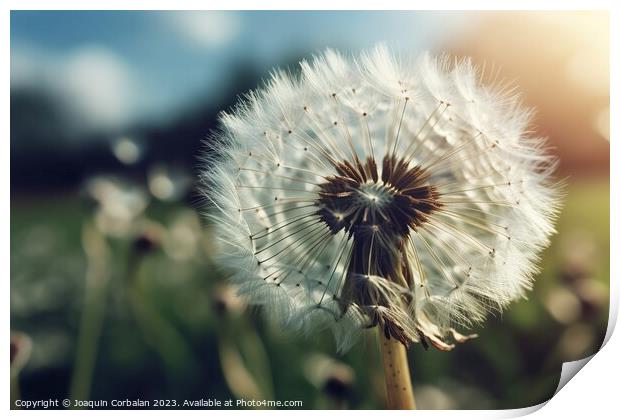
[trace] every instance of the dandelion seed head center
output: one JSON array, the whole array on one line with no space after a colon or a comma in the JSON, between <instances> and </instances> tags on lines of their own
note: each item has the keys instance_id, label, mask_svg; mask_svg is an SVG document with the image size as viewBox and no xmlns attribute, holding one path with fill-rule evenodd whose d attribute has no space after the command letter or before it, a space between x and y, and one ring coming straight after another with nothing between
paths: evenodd
<instances>
[{"instance_id":1,"label":"dandelion seed head center","mask_svg":"<svg viewBox=\"0 0 620 420\"><path fill-rule=\"evenodd\" d=\"M399 159L392 155L384 157L381 171L379 171L374 160L371 156L363 163L358 160L354 162L344 161L336 165L336 175L329 177L320 187L318 203L320 216L334 234L344 229L356 237L380 234L386 237L406 237L411 229L415 229L428 220L429 215L441 207L440 197L436 189L428 183L429 174L419 166L414 166L404 159Z\"/></svg>"},{"instance_id":2,"label":"dandelion seed head center","mask_svg":"<svg viewBox=\"0 0 620 420\"><path fill-rule=\"evenodd\" d=\"M361 185L354 195L355 203L356 207L367 208L371 210L380 210L390 205L392 201L395 192L390 187L383 184L382 181L375 182L371 181L368 181Z\"/></svg>"}]
</instances>

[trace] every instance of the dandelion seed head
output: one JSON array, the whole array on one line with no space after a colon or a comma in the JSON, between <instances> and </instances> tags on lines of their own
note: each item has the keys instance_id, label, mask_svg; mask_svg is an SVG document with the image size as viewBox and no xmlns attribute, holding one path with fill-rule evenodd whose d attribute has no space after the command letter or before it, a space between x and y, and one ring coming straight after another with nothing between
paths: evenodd
<instances>
[{"instance_id":1,"label":"dandelion seed head","mask_svg":"<svg viewBox=\"0 0 620 420\"><path fill-rule=\"evenodd\" d=\"M300 76L275 71L264 87L248 94L232 112L221 115L221 130L210 139L211 150L205 157L201 176L205 195L214 209L208 214L216 228L222 263L231 269L232 279L249 302L262 306L266 315L290 330L315 335L320 329L331 329L341 350L347 350L367 327L378 326L384 334L408 345L417 341L446 351L470 337L458 333L454 328L468 328L483 321L487 314L499 311L531 289L539 252L548 245L559 203L559 191L552 178L556 161L546 153L544 140L533 136L528 127L532 110L524 109L515 94L500 88L480 85L477 70L471 61L425 55L414 57L397 55L381 46L355 57L346 57L332 50L300 64Z\"/></svg>"}]
</instances>

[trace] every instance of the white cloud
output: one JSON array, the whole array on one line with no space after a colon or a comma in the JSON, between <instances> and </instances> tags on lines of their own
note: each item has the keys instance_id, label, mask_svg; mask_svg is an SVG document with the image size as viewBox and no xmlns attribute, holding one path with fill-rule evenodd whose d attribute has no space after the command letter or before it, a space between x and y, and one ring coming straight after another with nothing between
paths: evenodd
<instances>
[{"instance_id":1,"label":"white cloud","mask_svg":"<svg viewBox=\"0 0 620 420\"><path fill-rule=\"evenodd\" d=\"M228 11L179 11L168 15L171 22L176 31L187 40L200 47L209 48L217 48L225 45L234 39L239 35L241 28L241 18L237 13Z\"/></svg>"},{"instance_id":2,"label":"white cloud","mask_svg":"<svg viewBox=\"0 0 620 420\"><path fill-rule=\"evenodd\" d=\"M79 50L72 55L63 63L64 71L64 77L58 81L69 101L68 106L72 107L74 112L81 115L85 118L88 125L104 128L111 128L128 123L132 117L133 85L129 72L123 61L109 51L96 47L90 47Z\"/></svg>"},{"instance_id":3,"label":"white cloud","mask_svg":"<svg viewBox=\"0 0 620 420\"><path fill-rule=\"evenodd\" d=\"M27 46L19 45L21 46L12 46L11 51L11 58L10 62L11 72L11 88L18 88L30 86L36 80L38 80L41 72L39 68L38 61L35 56L39 55Z\"/></svg>"},{"instance_id":4,"label":"white cloud","mask_svg":"<svg viewBox=\"0 0 620 420\"><path fill-rule=\"evenodd\" d=\"M47 54L30 46L14 45L11 52L11 88L30 87L43 89L51 93L59 102L68 117L73 129L80 132L98 130L114 130L120 128L135 119L140 90L125 61L108 49L98 46L84 46L64 55Z\"/></svg>"}]
</instances>

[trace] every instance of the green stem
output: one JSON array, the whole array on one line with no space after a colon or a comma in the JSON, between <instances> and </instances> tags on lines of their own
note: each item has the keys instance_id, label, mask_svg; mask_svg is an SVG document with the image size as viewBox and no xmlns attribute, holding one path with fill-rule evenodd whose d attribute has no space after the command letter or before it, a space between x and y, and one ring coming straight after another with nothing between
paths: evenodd
<instances>
[{"instance_id":1,"label":"green stem","mask_svg":"<svg viewBox=\"0 0 620 420\"><path fill-rule=\"evenodd\" d=\"M161 359L168 376L174 381L173 388L177 388L183 385L182 378L186 375L191 375L190 368L194 363L195 358L191 349L183 336L172 323L158 313L148 302L144 297L140 282L140 270L144 257L143 253L132 250L129 259L127 267L126 284L129 304L134 319L147 345L156 351Z\"/></svg>"},{"instance_id":2,"label":"green stem","mask_svg":"<svg viewBox=\"0 0 620 420\"><path fill-rule=\"evenodd\" d=\"M82 312L76 349L76 357L71 382L69 395L73 400L87 400L90 394L100 337L104 319L107 294L108 276L107 266L108 256L108 247L102 234L92 225L88 224L83 227L82 240L87 259L87 269L86 273L84 306Z\"/></svg>"}]
</instances>

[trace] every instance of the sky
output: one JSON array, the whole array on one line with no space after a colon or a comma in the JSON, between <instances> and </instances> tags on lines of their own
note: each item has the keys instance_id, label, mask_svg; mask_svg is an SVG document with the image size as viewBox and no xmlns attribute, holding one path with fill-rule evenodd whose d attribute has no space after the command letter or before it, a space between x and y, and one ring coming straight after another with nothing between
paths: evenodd
<instances>
[{"instance_id":1,"label":"sky","mask_svg":"<svg viewBox=\"0 0 620 420\"><path fill-rule=\"evenodd\" d=\"M176 11L11 11L11 88L38 87L52 93L81 125L83 130L113 130L144 120L164 118L183 105L199 99L203 95L217 96L222 94L235 66L252 62L264 74L273 67L289 64L291 57L318 52L328 47L354 51L383 42L398 49L417 50L432 49L447 35L453 36L464 20L461 15L451 12L274 12L268 11L242 12Z\"/></svg>"}]
</instances>

